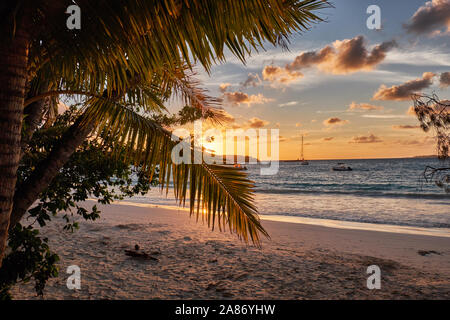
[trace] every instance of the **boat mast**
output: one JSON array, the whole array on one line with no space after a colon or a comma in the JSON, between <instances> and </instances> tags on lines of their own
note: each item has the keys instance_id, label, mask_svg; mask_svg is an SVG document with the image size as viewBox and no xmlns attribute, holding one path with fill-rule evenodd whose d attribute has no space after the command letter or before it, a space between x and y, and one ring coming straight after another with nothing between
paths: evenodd
<instances>
[{"instance_id":1,"label":"boat mast","mask_svg":"<svg viewBox=\"0 0 450 320\"><path fill-rule=\"evenodd\" d=\"M303 149L304 148L303 143L304 138L302 134L302 139L301 154L301 158L303 162L304 158L304 154Z\"/></svg>"}]
</instances>

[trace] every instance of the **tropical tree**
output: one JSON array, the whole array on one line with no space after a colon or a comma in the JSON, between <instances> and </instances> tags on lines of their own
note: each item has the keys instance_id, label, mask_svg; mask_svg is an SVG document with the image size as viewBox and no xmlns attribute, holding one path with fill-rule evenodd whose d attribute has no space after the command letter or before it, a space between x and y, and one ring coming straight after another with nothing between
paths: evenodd
<instances>
[{"instance_id":1,"label":"tropical tree","mask_svg":"<svg viewBox=\"0 0 450 320\"><path fill-rule=\"evenodd\" d=\"M194 65L199 64L208 72L213 64L224 61L226 52L230 52L244 62L246 56L259 49L265 44L286 46L289 37L293 32L307 30L311 23L323 20L314 12L330 5L325 0L190 0L100 0L96 1L80 0L22 0L18 1L3 1L0 5L0 31L2 38L0 46L0 265L3 258L9 228L13 228L55 177L80 144L92 133L106 132L128 150L127 156L149 173L159 168L159 178L162 186L172 175L176 197L183 203L189 193L191 213L203 207L211 224L226 225L246 241L259 242L260 233L266 234L259 222L252 196L252 184L244 174L222 167L205 165L173 165L170 157L172 144L171 133L150 118L149 114L162 113L171 96L178 95L192 108L199 109L203 115L210 115L218 101L208 96L192 79L191 73ZM61 95L78 95L84 104L81 114L44 160L34 168L28 178L16 185L18 166L30 139L45 118L51 126L56 102ZM66 9L75 3L81 8L81 29L69 30L66 26Z\"/></svg>"},{"instance_id":2,"label":"tropical tree","mask_svg":"<svg viewBox=\"0 0 450 320\"><path fill-rule=\"evenodd\" d=\"M429 182L432 181L439 187L443 189L446 193L450 193L450 163L449 159L450 143L450 100L441 100L437 95L433 94L431 95L417 94L412 96L412 100L414 101L414 111L420 123L422 130L426 132L433 130L435 134L436 140L437 154L438 158L441 162L442 166L438 168L427 166L423 173L425 181Z\"/></svg>"}]
</instances>

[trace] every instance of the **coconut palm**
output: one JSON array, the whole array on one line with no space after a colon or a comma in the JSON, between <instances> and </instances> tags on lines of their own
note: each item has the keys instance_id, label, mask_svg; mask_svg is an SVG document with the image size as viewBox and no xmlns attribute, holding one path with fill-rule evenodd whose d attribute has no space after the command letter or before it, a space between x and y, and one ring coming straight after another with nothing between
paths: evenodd
<instances>
[{"instance_id":1,"label":"coconut palm","mask_svg":"<svg viewBox=\"0 0 450 320\"><path fill-rule=\"evenodd\" d=\"M225 53L230 52L244 62L246 56L268 44L286 46L289 36L294 32L307 30L311 23L321 21L315 12L330 5L325 0L189 0L99 0L95 1L81 0L21 0L17 1L3 1L0 5L0 31L2 38L0 46L0 265L3 257L8 228L16 224L69 158L79 144L91 134L106 131L112 136L118 137L122 145L128 147L130 158L150 172L159 165L162 186L173 176L175 195L183 204L189 194L191 214L206 212L206 219L211 226L228 227L246 241L251 240L258 245L261 234L267 235L259 222L252 195L253 183L242 173L225 167L202 165L173 165L170 157L172 144L171 133L150 119L149 114L165 112L164 105L172 95L180 95L189 105L208 115L218 102L204 93L190 75L194 66L199 64L208 71L214 63L225 61ZM43 163L36 167L28 180L16 187L16 174L22 153L28 140L45 117L51 125L53 107L61 95L78 95L85 103L81 115ZM81 9L81 30L69 30L66 26L66 8L75 2Z\"/></svg>"}]
</instances>

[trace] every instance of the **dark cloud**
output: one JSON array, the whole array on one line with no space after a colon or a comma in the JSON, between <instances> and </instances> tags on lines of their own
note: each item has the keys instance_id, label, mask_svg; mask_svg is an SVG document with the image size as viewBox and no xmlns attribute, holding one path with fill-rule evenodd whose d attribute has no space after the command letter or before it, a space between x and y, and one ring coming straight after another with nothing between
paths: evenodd
<instances>
[{"instance_id":1,"label":"dark cloud","mask_svg":"<svg viewBox=\"0 0 450 320\"><path fill-rule=\"evenodd\" d=\"M429 87L433 84L433 78L437 75L430 72L425 72L421 78L409 81L401 85L393 86L389 88L384 85L382 85L374 95L373 98L375 100L382 100L405 101L411 99L411 95L415 93L419 93L420 91Z\"/></svg>"},{"instance_id":2,"label":"dark cloud","mask_svg":"<svg viewBox=\"0 0 450 320\"><path fill-rule=\"evenodd\" d=\"M442 88L446 88L446 87L450 86L450 72L445 72L440 75L440 85Z\"/></svg>"},{"instance_id":3,"label":"dark cloud","mask_svg":"<svg viewBox=\"0 0 450 320\"><path fill-rule=\"evenodd\" d=\"M317 51L303 52L291 63L285 66L286 70L291 72L314 66L317 66L324 71L336 74L345 74L366 70L372 70L385 59L387 52L396 46L396 41L391 41L382 43L376 46L370 51L366 46L366 42L364 36L358 36L352 39L339 40Z\"/></svg>"},{"instance_id":4,"label":"dark cloud","mask_svg":"<svg viewBox=\"0 0 450 320\"><path fill-rule=\"evenodd\" d=\"M349 143L363 144L374 143L379 143L383 141L378 137L372 134L368 135L370 136L359 136L353 137L353 138Z\"/></svg>"},{"instance_id":5,"label":"dark cloud","mask_svg":"<svg viewBox=\"0 0 450 320\"><path fill-rule=\"evenodd\" d=\"M262 82L262 81L259 76L259 75L251 73L249 73L247 79L240 85L244 88L252 87L256 87L259 86Z\"/></svg>"},{"instance_id":6,"label":"dark cloud","mask_svg":"<svg viewBox=\"0 0 450 320\"><path fill-rule=\"evenodd\" d=\"M411 33L422 34L440 34L444 28L446 28L445 32L450 32L450 0L433 0L427 2L415 12L408 23L404 25L407 31Z\"/></svg>"},{"instance_id":7,"label":"dark cloud","mask_svg":"<svg viewBox=\"0 0 450 320\"><path fill-rule=\"evenodd\" d=\"M415 125L395 125L393 126L392 127L392 128L397 130L408 129L418 129L421 127L417 125L413 126Z\"/></svg>"},{"instance_id":8,"label":"dark cloud","mask_svg":"<svg viewBox=\"0 0 450 320\"><path fill-rule=\"evenodd\" d=\"M333 137L326 137L322 139L322 140L327 142L332 140L335 138Z\"/></svg>"},{"instance_id":9,"label":"dark cloud","mask_svg":"<svg viewBox=\"0 0 450 320\"><path fill-rule=\"evenodd\" d=\"M340 125L344 124L348 122L347 120L343 120L339 118L335 117L331 117L333 118L326 119L323 123L323 124L328 126L335 125Z\"/></svg>"}]
</instances>

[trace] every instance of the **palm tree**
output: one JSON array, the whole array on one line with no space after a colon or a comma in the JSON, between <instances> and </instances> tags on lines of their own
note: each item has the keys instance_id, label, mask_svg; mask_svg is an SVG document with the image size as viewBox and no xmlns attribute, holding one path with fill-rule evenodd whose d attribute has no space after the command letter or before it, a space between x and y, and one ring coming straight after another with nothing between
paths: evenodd
<instances>
[{"instance_id":1,"label":"palm tree","mask_svg":"<svg viewBox=\"0 0 450 320\"><path fill-rule=\"evenodd\" d=\"M189 0L101 0L95 1L81 0L71 1L23 0L19 1L3 1L0 5L0 31L2 35L0 46L0 192L0 265L3 258L8 229L16 224L84 139L93 132L108 131L111 136L119 137L122 145L129 147L129 157L143 166L150 172L159 165L162 186L173 175L175 195L183 204L189 191L191 215L205 208L208 222L221 228L228 227L246 241L260 242L260 234L267 235L259 222L252 195L252 184L243 173L224 167L201 165L173 165L170 158L171 146L170 133L148 117L148 114L165 112L164 104L171 95L178 94L192 107L207 113L218 102L204 93L192 79L190 73L194 65L201 64L208 72L214 63L224 62L227 49L244 62L246 56L268 44L285 46L292 32L307 30L311 23L323 20L313 12L329 6L326 0ZM36 168L28 180L16 187L16 175L21 156L29 138L61 95L77 95L84 98L85 105L82 114L43 163ZM82 24L80 31L66 29L66 8L74 2L81 8Z\"/></svg>"}]
</instances>

